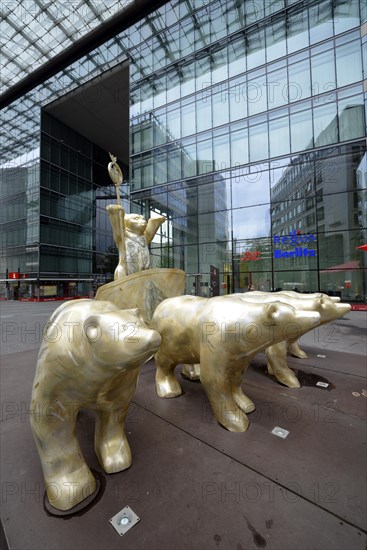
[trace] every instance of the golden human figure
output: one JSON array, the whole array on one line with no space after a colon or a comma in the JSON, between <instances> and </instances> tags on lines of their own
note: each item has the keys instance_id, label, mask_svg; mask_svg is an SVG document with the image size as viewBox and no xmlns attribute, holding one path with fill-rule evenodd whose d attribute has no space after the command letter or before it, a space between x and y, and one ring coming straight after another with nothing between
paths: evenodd
<instances>
[{"instance_id":1,"label":"golden human figure","mask_svg":"<svg viewBox=\"0 0 367 550\"><path fill-rule=\"evenodd\" d=\"M110 154L111 160L108 166L109 174L116 188L117 198L117 205L108 205L106 208L112 228L114 241L118 249L119 255L119 261L114 273L114 279L118 280L131 274L151 268L150 255L148 247L159 228L167 219L163 216L159 216L146 220L141 214L126 214L124 209L120 204L120 198L119 187L122 182L122 174L114 156Z\"/></svg>"}]
</instances>

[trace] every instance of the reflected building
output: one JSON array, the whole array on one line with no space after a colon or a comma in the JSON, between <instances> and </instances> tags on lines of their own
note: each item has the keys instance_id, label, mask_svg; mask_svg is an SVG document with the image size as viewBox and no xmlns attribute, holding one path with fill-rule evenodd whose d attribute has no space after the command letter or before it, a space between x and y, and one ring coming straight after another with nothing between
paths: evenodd
<instances>
[{"instance_id":1,"label":"reflected building","mask_svg":"<svg viewBox=\"0 0 367 550\"><path fill-rule=\"evenodd\" d=\"M275 1L237 2L233 0L199 2L183 0L139 2L127 1L122 11L119 1L111 0L109 10L83 1L77 14L65 8L64 19L72 31L66 36L64 27L55 17L52 4L37 1L45 24L34 33L37 16L24 5L10 9L4 4L3 27L7 42L3 52L8 61L1 76L0 188L2 249L0 262L1 298L18 291L23 298L65 298L88 294L111 277L115 251L105 206L116 199L106 170L110 151L117 156L126 181L122 189L127 210L150 216L163 213L167 218L151 245L154 267L177 267L187 271L187 292L205 295L255 289L297 288L301 290L334 292L355 303L366 302L366 254L357 247L366 243L366 160L365 82L367 69L362 50L367 41L366 4L361 0ZM14 37L21 31L26 47L18 51ZM279 243L276 239L293 236L293 241Z\"/></svg>"}]
</instances>

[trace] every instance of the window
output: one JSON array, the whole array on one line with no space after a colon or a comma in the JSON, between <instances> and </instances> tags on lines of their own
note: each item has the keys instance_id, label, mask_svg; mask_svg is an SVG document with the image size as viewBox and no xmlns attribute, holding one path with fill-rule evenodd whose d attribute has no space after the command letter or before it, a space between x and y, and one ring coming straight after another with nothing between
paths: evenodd
<instances>
[{"instance_id":1,"label":"window","mask_svg":"<svg viewBox=\"0 0 367 550\"><path fill-rule=\"evenodd\" d=\"M338 87L344 86L362 80L362 72L361 53L360 40L342 45L336 48L336 56L337 78Z\"/></svg>"}]
</instances>

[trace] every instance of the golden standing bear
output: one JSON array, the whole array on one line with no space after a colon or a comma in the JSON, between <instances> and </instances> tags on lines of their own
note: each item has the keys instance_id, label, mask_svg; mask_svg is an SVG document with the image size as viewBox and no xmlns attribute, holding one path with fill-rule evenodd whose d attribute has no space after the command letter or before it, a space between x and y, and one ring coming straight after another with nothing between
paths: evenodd
<instances>
[{"instance_id":1,"label":"golden standing bear","mask_svg":"<svg viewBox=\"0 0 367 550\"><path fill-rule=\"evenodd\" d=\"M61 305L53 314L48 323L40 349L33 387L31 425L41 461L46 485L47 496L51 505L60 510L68 510L92 494L96 487L95 480L82 455L76 435L76 420L80 407L97 410L95 432L95 451L102 466L107 473L120 472L131 465L131 452L125 434L125 419L135 391L140 366L156 352L161 342L160 335L147 327L138 310L120 310L110 302L89 300L79 300Z\"/></svg>"}]
</instances>

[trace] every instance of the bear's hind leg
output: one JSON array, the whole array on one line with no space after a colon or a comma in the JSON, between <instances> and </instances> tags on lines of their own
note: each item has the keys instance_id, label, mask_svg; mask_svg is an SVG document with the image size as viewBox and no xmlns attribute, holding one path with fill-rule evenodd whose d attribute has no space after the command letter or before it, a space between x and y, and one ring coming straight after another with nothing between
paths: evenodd
<instances>
[{"instance_id":1,"label":"bear's hind leg","mask_svg":"<svg viewBox=\"0 0 367 550\"><path fill-rule=\"evenodd\" d=\"M160 349L155 356L156 366L156 391L158 396L162 398L172 398L180 396L182 393L182 389L174 374L174 370L177 364L167 357Z\"/></svg>"},{"instance_id":2,"label":"bear's hind leg","mask_svg":"<svg viewBox=\"0 0 367 550\"><path fill-rule=\"evenodd\" d=\"M84 460L76 435L76 418L77 412L72 405L68 407L61 407L56 411L51 410L51 404L47 410L47 415L31 415L31 426L39 454L43 470L47 495L50 503L54 508L64 511L71 509L92 494L96 488L96 482L90 470Z\"/></svg>"}]
</instances>

